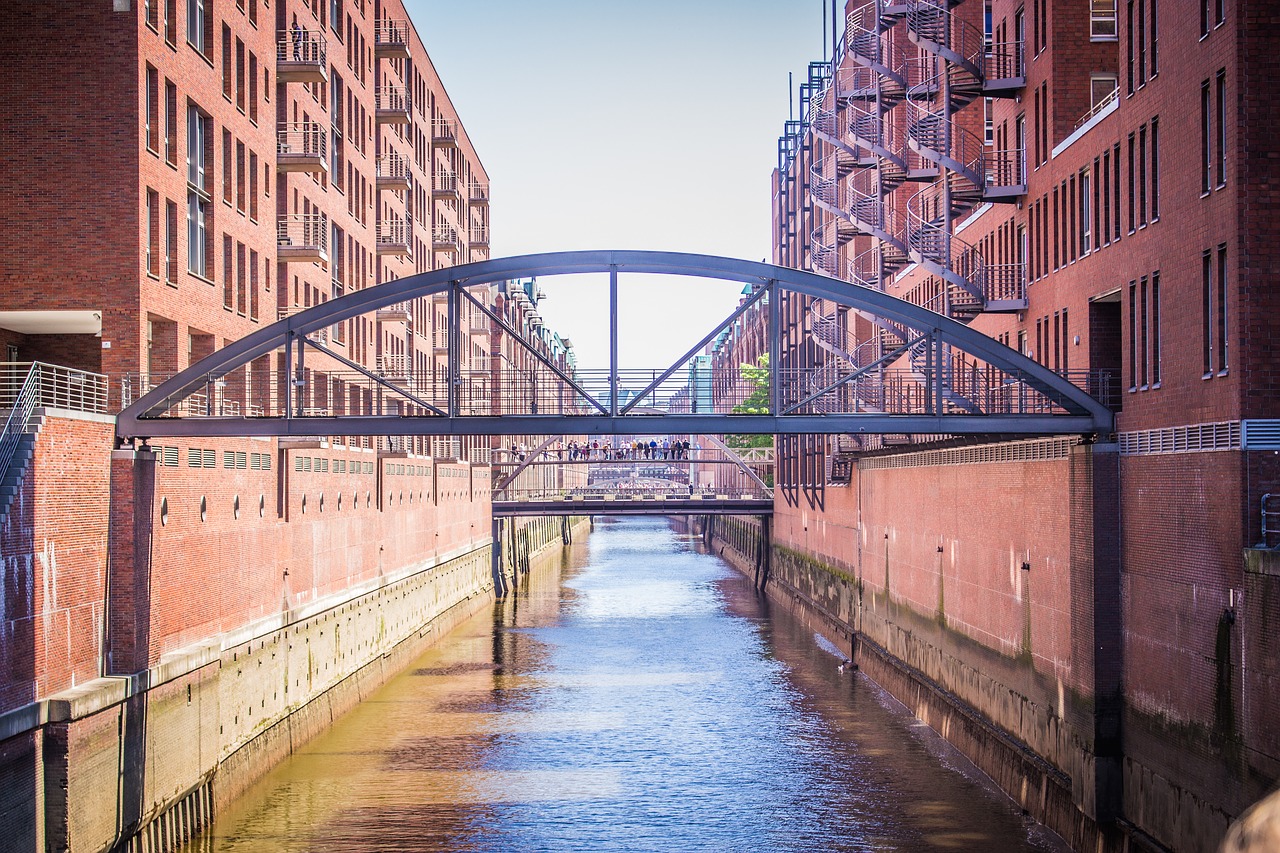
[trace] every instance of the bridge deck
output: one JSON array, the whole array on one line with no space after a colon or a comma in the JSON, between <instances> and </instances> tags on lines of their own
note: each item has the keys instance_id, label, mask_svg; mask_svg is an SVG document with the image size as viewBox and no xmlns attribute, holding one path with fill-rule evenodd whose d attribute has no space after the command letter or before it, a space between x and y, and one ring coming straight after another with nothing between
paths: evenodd
<instances>
[{"instance_id":1,"label":"bridge deck","mask_svg":"<svg viewBox=\"0 0 1280 853\"><path fill-rule=\"evenodd\" d=\"M741 496L717 495L713 496L651 495L600 495L568 496L561 498L514 500L495 500L492 505L494 517L589 515L771 515L773 511L773 499L753 496Z\"/></svg>"}]
</instances>

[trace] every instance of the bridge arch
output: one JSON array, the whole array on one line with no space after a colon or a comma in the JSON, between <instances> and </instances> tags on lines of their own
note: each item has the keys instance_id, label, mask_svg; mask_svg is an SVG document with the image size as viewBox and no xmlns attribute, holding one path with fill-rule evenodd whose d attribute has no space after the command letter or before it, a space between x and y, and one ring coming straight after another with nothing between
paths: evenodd
<instances>
[{"instance_id":1,"label":"bridge arch","mask_svg":"<svg viewBox=\"0 0 1280 853\"><path fill-rule=\"evenodd\" d=\"M168 436L403 435L488 435L512 433L628 434L637 432L798 434L802 433L1105 434L1113 430L1113 415L1107 407L1065 378L966 325L882 292L816 274L759 262L708 255L636 250L606 250L535 254L487 260L413 275L355 292L292 315L229 344L153 388L120 412L116 430L121 439ZM614 298L620 273L660 274L747 283L770 314L776 348L779 296L790 293L831 301L888 325L902 342L890 356L919 358L924 392L902 409L855 407L855 411L815 411L793 383L791 397L783 401L781 368L774 368L768 414L674 412L662 414L631 412L640 398L620 407L617 395L616 309L612 318L614 361L611 366L613 394L607 406L589 398L589 413L567 414L504 413L495 415L461 414L451 400L431 401L405 394L423 414L377 413L311 416L291 404L293 379L277 390L283 411L270 415L174 414L182 401L256 359L284 348L286 363L302 374L303 355L309 348L324 352L377 382L376 374L330 351L311 337L321 329L414 298L449 295L451 343L459 337L457 305L468 289L521 278L608 272ZM1000 403L967 411L944 405L945 371L939 367L950 350L963 352L990 373L982 382L999 392ZM885 356L869 366L854 365L830 387L850 384L892 364ZM742 307L717 328L725 328L743 312ZM678 361L663 376L671 376L681 367Z\"/></svg>"}]
</instances>

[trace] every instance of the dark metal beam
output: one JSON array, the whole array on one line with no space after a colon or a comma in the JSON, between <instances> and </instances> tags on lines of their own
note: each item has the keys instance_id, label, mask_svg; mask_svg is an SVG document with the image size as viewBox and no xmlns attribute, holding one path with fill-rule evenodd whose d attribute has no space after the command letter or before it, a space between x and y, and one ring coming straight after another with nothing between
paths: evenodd
<instances>
[{"instance_id":1,"label":"dark metal beam","mask_svg":"<svg viewBox=\"0 0 1280 853\"><path fill-rule=\"evenodd\" d=\"M281 418L226 417L158 418L135 421L122 435L134 437L209 436L426 435L485 436L517 434L604 435L630 435L640 433L696 434L736 433L749 434L854 434L861 433L1023 435L1096 434L1097 423L1090 415L899 415L879 413L850 413L819 415L727 415L685 414L608 416L588 415L533 415L437 417L428 416L365 415Z\"/></svg>"},{"instance_id":2,"label":"dark metal beam","mask_svg":"<svg viewBox=\"0 0 1280 853\"><path fill-rule=\"evenodd\" d=\"M772 280L782 289L848 306L919 331L935 330L940 339L1019 379L1070 414L1062 416L974 416L950 415L945 417L881 416L881 422L863 421L866 431L957 433L967 431L1006 433L1110 433L1114 427L1114 415L1102 404L1055 373L980 332L928 310L875 290L815 274L768 264L706 255L643 251L590 251L542 254L490 260L417 274L354 292L290 316L226 346L157 386L117 416L117 433L122 438L168 435L231 434L205 426L186 433L153 425L172 404L201 389L210 377L218 378L282 346L291 349L291 339L372 311L386 305L446 292L454 282L465 288L530 276L609 272L615 288L617 272L681 275L765 285ZM522 431L506 418L485 428L451 423L447 432L454 434L503 434ZM394 417L381 422L377 418L363 422L364 434L409 434ZM296 434L298 426L277 418L245 435ZM334 431L311 426L319 419L304 419L307 435ZM848 432L850 423L834 430L799 429L794 431ZM965 424L966 418L979 417L980 423ZM1003 419L1007 426L991 428Z\"/></svg>"}]
</instances>

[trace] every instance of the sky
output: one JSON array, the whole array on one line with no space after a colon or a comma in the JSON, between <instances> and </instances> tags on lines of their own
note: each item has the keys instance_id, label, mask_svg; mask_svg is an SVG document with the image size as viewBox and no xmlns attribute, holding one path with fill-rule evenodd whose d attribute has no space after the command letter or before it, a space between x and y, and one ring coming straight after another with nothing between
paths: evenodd
<instances>
[{"instance_id":1,"label":"sky","mask_svg":"<svg viewBox=\"0 0 1280 853\"><path fill-rule=\"evenodd\" d=\"M491 257L578 249L645 249L706 253L758 261L771 259L770 178L789 105L788 71L798 86L810 61L824 58L824 0L405 0L405 4L491 181ZM664 368L733 311L742 285L623 275L620 280L620 364L625 368ZM607 276L540 279L548 298L539 306L550 327L573 341L581 367L602 368L608 365Z\"/></svg>"}]
</instances>

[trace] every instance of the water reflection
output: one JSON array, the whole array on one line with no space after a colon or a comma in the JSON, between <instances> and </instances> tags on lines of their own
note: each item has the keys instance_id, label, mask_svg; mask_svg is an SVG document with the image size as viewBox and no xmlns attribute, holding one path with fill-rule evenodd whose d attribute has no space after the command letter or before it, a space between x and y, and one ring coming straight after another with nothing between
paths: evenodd
<instances>
[{"instance_id":1,"label":"water reflection","mask_svg":"<svg viewBox=\"0 0 1280 853\"><path fill-rule=\"evenodd\" d=\"M784 614L770 614L739 575L655 518L603 523L537 586L496 607L494 619L474 619L272 773L225 813L190 850L632 851L1013 850L1052 848L1052 838L1033 838L1011 806L965 773L961 762L860 675L837 672L837 659L804 627Z\"/></svg>"}]
</instances>

